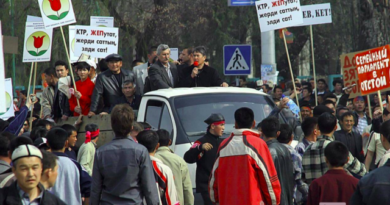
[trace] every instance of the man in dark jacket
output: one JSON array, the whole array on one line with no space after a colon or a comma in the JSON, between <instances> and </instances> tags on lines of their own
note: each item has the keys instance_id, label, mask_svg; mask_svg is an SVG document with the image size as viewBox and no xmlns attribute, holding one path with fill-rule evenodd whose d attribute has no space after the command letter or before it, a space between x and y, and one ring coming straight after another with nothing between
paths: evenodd
<instances>
[{"instance_id":1,"label":"man in dark jacket","mask_svg":"<svg viewBox=\"0 0 390 205\"><path fill-rule=\"evenodd\" d=\"M12 154L13 169L12 169L17 179L11 186L4 188L0 189L0 204L15 205L29 204L52 205L65 205L65 203L45 189L40 183L41 176L42 172L42 159L43 159L41 151L33 145L20 145Z\"/></svg>"},{"instance_id":2,"label":"man in dark jacket","mask_svg":"<svg viewBox=\"0 0 390 205\"><path fill-rule=\"evenodd\" d=\"M162 44L160 45L159 45L157 49L157 53L158 61L152 65L151 66L148 71L148 74L149 80L151 84L151 91L157 90L159 89L172 88L177 87L179 83L179 78L177 69L175 64L170 62L169 63L170 55L170 49L168 45Z\"/></svg>"},{"instance_id":3,"label":"man in dark jacket","mask_svg":"<svg viewBox=\"0 0 390 205\"><path fill-rule=\"evenodd\" d=\"M185 154L183 159L188 163L197 163L196 178L196 192L201 194L205 205L211 205L213 204L210 198L208 190L208 181L215 161L217 157L217 153L219 145L223 141L219 138L223 135L225 121L224 117L220 114L212 114L209 118L205 120L205 123L209 125L208 130L206 135L197 140Z\"/></svg>"},{"instance_id":4,"label":"man in dark jacket","mask_svg":"<svg viewBox=\"0 0 390 205\"><path fill-rule=\"evenodd\" d=\"M123 95L122 90L122 83L128 80L135 83L135 78L133 72L122 69L122 57L117 54L110 54L105 59L109 68L110 69L98 75L92 96L91 102L91 106L90 111L88 115L89 117L95 115L98 109L99 102L101 97L103 97L104 105L103 112L108 113L110 109L111 105L115 104L116 100Z\"/></svg>"},{"instance_id":5,"label":"man in dark jacket","mask_svg":"<svg viewBox=\"0 0 390 205\"><path fill-rule=\"evenodd\" d=\"M136 94L135 89L136 91L136 86L133 82L129 81L125 81L122 85L122 91L124 95L121 97L117 99L116 103L112 105L109 111L111 113L112 110L116 105L121 104L129 104L132 108L134 110L138 110L141 100L142 97L141 96Z\"/></svg>"},{"instance_id":6,"label":"man in dark jacket","mask_svg":"<svg viewBox=\"0 0 390 205\"><path fill-rule=\"evenodd\" d=\"M180 80L180 87L208 87L217 86L228 87L228 84L222 81L217 72L214 68L210 67L205 64L206 56L206 49L201 46L195 48L193 52L194 61L198 63L198 66L192 65L186 68L184 68L179 72L181 73Z\"/></svg>"},{"instance_id":7,"label":"man in dark jacket","mask_svg":"<svg viewBox=\"0 0 390 205\"><path fill-rule=\"evenodd\" d=\"M352 155L357 158L360 162L364 162L364 157L362 145L362 139L361 135L353 130L354 124L355 122L354 117L354 113L350 112L345 112L340 118L340 120L341 130L335 132L334 135L336 141L339 141L345 144Z\"/></svg>"},{"instance_id":8,"label":"man in dark jacket","mask_svg":"<svg viewBox=\"0 0 390 205\"><path fill-rule=\"evenodd\" d=\"M275 167L277 171L278 176L281 186L281 205L293 205L293 196L295 180L293 175L294 171L290 151L284 145L279 143L276 138L280 135L280 125L279 120L275 117L269 117L260 122L260 127L262 135L267 144L274 162Z\"/></svg>"},{"instance_id":9,"label":"man in dark jacket","mask_svg":"<svg viewBox=\"0 0 390 205\"><path fill-rule=\"evenodd\" d=\"M350 204L356 205L371 204L390 204L390 196L388 192L390 188L390 179L389 175L390 169L390 159L381 167L372 171L361 179L358 184L355 192L353 196L351 197ZM390 142L390 121L385 121L380 127L380 134Z\"/></svg>"},{"instance_id":10,"label":"man in dark jacket","mask_svg":"<svg viewBox=\"0 0 390 205\"><path fill-rule=\"evenodd\" d=\"M69 116L73 115L72 114L69 108L69 101L67 97L64 93L59 90L59 83L57 82L55 86L53 103L52 112L52 116L55 121L59 119L66 120ZM55 64L56 73L58 78L65 78L68 76L69 70L68 64L63 61L56 61Z\"/></svg>"}]
</instances>

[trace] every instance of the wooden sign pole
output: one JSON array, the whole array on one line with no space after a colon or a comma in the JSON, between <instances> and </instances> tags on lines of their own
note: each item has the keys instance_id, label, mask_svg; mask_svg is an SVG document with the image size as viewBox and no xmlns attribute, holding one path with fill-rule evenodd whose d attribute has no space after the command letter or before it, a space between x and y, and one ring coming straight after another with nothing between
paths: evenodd
<instances>
[{"instance_id":1,"label":"wooden sign pole","mask_svg":"<svg viewBox=\"0 0 390 205\"><path fill-rule=\"evenodd\" d=\"M313 87L314 91L315 99L315 103L316 107L318 105L317 92L317 84L316 75L315 60L314 51L314 47L313 32L312 25L310 25L310 31L311 45L312 55L313 71L314 85L314 89Z\"/></svg>"}]
</instances>

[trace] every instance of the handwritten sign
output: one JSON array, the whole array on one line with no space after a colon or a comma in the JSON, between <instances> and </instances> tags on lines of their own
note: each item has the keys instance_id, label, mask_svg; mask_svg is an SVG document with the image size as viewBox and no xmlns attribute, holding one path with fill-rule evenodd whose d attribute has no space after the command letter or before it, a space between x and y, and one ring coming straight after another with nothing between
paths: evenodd
<instances>
[{"instance_id":1,"label":"handwritten sign","mask_svg":"<svg viewBox=\"0 0 390 205\"><path fill-rule=\"evenodd\" d=\"M389 88L390 86L390 81L389 71L390 67L389 65L390 57L389 59L390 51L390 44L385 46L372 49L362 52L356 54L355 59L356 69L358 74L359 80L359 86L363 95L366 95L378 91Z\"/></svg>"},{"instance_id":2,"label":"handwritten sign","mask_svg":"<svg viewBox=\"0 0 390 205\"><path fill-rule=\"evenodd\" d=\"M300 26L316 25L321 24L325 24L332 23L332 20L331 7L330 3L326 3L324 4L317 4L313 5L301 6L303 17L303 24L299 25Z\"/></svg>"},{"instance_id":3,"label":"handwritten sign","mask_svg":"<svg viewBox=\"0 0 390 205\"><path fill-rule=\"evenodd\" d=\"M24 41L23 62L45 62L50 61L51 55L52 43L52 39L53 29L45 29L45 24L41 21L42 22L26 22L25 36Z\"/></svg>"},{"instance_id":4,"label":"handwritten sign","mask_svg":"<svg viewBox=\"0 0 390 205\"><path fill-rule=\"evenodd\" d=\"M99 27L81 26L76 26L75 43L75 49L74 54L79 57L83 53L95 58L105 58L108 54L118 53L118 45L119 33L118 28Z\"/></svg>"},{"instance_id":5,"label":"handwritten sign","mask_svg":"<svg viewBox=\"0 0 390 205\"><path fill-rule=\"evenodd\" d=\"M46 29L50 28L54 28L62 26L71 24L76 23L76 20L71 0L38 0L42 18Z\"/></svg>"},{"instance_id":6,"label":"handwritten sign","mask_svg":"<svg viewBox=\"0 0 390 205\"><path fill-rule=\"evenodd\" d=\"M301 10L300 1L298 0L264 0L260 1L256 1L256 8L261 32L271 31L279 29L298 25L303 23L303 15Z\"/></svg>"},{"instance_id":7,"label":"handwritten sign","mask_svg":"<svg viewBox=\"0 0 390 205\"><path fill-rule=\"evenodd\" d=\"M359 85L359 80L356 68L355 59L355 55L359 53L360 52L355 52L351 53L343 54L340 56L341 66L341 71L343 76L344 86L346 87L354 84ZM356 86L354 87L353 87L349 97L354 98L362 95L360 90L360 86Z\"/></svg>"}]
</instances>

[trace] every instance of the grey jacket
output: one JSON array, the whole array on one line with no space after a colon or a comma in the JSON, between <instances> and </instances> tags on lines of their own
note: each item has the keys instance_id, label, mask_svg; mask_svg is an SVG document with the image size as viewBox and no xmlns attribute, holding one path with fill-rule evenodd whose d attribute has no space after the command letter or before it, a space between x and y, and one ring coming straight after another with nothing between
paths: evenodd
<instances>
[{"instance_id":1,"label":"grey jacket","mask_svg":"<svg viewBox=\"0 0 390 205\"><path fill-rule=\"evenodd\" d=\"M159 196L157 191L156 182L154 175L153 168L147 149L143 146L137 143L129 137L123 138L119 138L115 137L112 141L96 150L96 152L93 169L92 184L90 200L90 204L95 205L112 205L116 204L137 205L143 205L143 198L148 205L155 205L159 204Z\"/></svg>"},{"instance_id":2,"label":"grey jacket","mask_svg":"<svg viewBox=\"0 0 390 205\"><path fill-rule=\"evenodd\" d=\"M98 75L96 80L94 89L91 100L91 104L90 111L96 113L98 109L100 99L103 97L104 105L103 112L109 112L111 105L115 104L116 100L123 95L122 90L122 85L118 83L114 75L110 70L106 70L106 71ZM133 72L126 70L122 68L121 70L122 78L122 83L128 80L135 82L135 78Z\"/></svg>"},{"instance_id":3,"label":"grey jacket","mask_svg":"<svg viewBox=\"0 0 390 205\"><path fill-rule=\"evenodd\" d=\"M51 117L52 109L54 98L54 91L53 87L49 86L43 90L41 99L42 113L43 116L41 117L45 117L47 116Z\"/></svg>"},{"instance_id":4,"label":"grey jacket","mask_svg":"<svg viewBox=\"0 0 390 205\"><path fill-rule=\"evenodd\" d=\"M179 83L179 75L175 64L169 62L170 68L171 73L173 78L174 84L172 85L167 72L164 67L160 61L158 61L155 63L149 68L148 75L151 85L151 91L158 90L158 89L171 88L177 87Z\"/></svg>"}]
</instances>

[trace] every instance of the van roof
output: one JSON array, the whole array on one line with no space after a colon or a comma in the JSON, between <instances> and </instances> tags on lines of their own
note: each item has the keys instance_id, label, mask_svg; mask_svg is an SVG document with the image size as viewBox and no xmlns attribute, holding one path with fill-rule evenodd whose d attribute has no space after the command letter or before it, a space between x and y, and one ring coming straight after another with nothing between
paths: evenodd
<instances>
[{"instance_id":1,"label":"van roof","mask_svg":"<svg viewBox=\"0 0 390 205\"><path fill-rule=\"evenodd\" d=\"M193 88L183 88L165 89L161 89L154 91L149 92L144 95L147 96L159 96L167 98L171 98L172 97L189 95L202 94L224 93L230 93L251 94L268 95L264 93L255 89L249 88L227 87L195 87Z\"/></svg>"}]
</instances>

